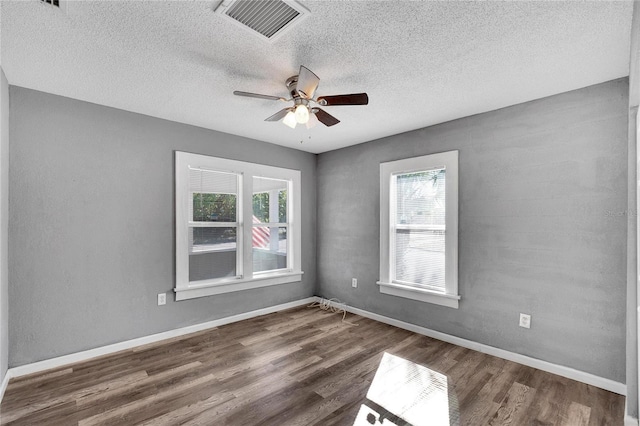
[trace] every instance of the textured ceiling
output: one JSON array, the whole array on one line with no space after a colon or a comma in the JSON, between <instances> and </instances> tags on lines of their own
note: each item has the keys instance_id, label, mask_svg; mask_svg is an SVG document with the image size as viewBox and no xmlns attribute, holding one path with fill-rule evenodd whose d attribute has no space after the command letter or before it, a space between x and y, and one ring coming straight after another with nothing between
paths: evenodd
<instances>
[{"instance_id":1,"label":"textured ceiling","mask_svg":"<svg viewBox=\"0 0 640 426\"><path fill-rule=\"evenodd\" d=\"M35 0L11 1L1 0L1 63L10 84L25 87L317 153L327 151L619 78L628 75L632 1L534 1L301 1L311 15L274 43L266 42L212 12L218 1L64 1L62 11ZM321 124L309 130L300 125L294 131L282 124L262 121L285 106L281 102L232 96L234 90L286 96L285 79L296 74L300 64L312 69L321 79L317 95L368 92L370 105L325 107L342 122L328 129Z\"/></svg>"}]
</instances>

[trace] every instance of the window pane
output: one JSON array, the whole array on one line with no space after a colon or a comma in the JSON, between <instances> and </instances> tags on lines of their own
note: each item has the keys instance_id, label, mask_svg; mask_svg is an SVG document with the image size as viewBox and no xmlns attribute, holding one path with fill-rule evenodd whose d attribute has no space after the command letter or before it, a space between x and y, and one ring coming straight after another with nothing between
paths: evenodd
<instances>
[{"instance_id":1,"label":"window pane","mask_svg":"<svg viewBox=\"0 0 640 426\"><path fill-rule=\"evenodd\" d=\"M398 229L395 234L395 280L423 286L430 286L445 289L445 230L420 230Z\"/></svg>"},{"instance_id":2,"label":"window pane","mask_svg":"<svg viewBox=\"0 0 640 426\"><path fill-rule=\"evenodd\" d=\"M193 222L236 222L236 195L226 194L193 193Z\"/></svg>"},{"instance_id":3,"label":"window pane","mask_svg":"<svg viewBox=\"0 0 640 426\"><path fill-rule=\"evenodd\" d=\"M189 229L189 281L193 281L236 276L236 263L237 229L232 227L210 228L197 227Z\"/></svg>"},{"instance_id":4,"label":"window pane","mask_svg":"<svg viewBox=\"0 0 640 426\"><path fill-rule=\"evenodd\" d=\"M282 180L253 177L253 216L262 223L274 222L287 223L287 195L288 181Z\"/></svg>"},{"instance_id":5,"label":"window pane","mask_svg":"<svg viewBox=\"0 0 640 426\"><path fill-rule=\"evenodd\" d=\"M396 225L403 225L402 229L395 229L395 280L422 286L428 286L445 289L445 281L445 169L436 169L422 172L401 174L396 176Z\"/></svg>"},{"instance_id":6,"label":"window pane","mask_svg":"<svg viewBox=\"0 0 640 426\"><path fill-rule=\"evenodd\" d=\"M194 253L215 251L236 250L236 227L194 227L189 229L190 253Z\"/></svg>"},{"instance_id":7,"label":"window pane","mask_svg":"<svg viewBox=\"0 0 640 426\"><path fill-rule=\"evenodd\" d=\"M287 267L287 227L262 227L254 225L252 237L253 241L253 272L261 272L279 269L283 269Z\"/></svg>"},{"instance_id":8,"label":"window pane","mask_svg":"<svg viewBox=\"0 0 640 426\"><path fill-rule=\"evenodd\" d=\"M396 223L401 224L424 225L432 225L445 226L445 169L436 169L422 172L402 174L396 176L396 194L397 200L396 209Z\"/></svg>"},{"instance_id":9,"label":"window pane","mask_svg":"<svg viewBox=\"0 0 640 426\"><path fill-rule=\"evenodd\" d=\"M192 221L199 222L237 222L236 210L237 194L237 175L235 174L196 169L189 169L190 191L192 195L192 202L190 205L190 217Z\"/></svg>"}]
</instances>

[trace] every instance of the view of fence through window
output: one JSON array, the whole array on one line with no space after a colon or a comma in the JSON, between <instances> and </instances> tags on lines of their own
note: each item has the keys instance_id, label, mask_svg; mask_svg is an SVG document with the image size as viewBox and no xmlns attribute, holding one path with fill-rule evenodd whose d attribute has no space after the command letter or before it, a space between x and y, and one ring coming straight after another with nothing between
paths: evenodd
<instances>
[{"instance_id":1,"label":"view of fence through window","mask_svg":"<svg viewBox=\"0 0 640 426\"><path fill-rule=\"evenodd\" d=\"M282 180L254 177L252 202L253 210L253 229L252 236L253 258L253 273L283 269L287 267L287 241L288 219L287 214L288 204L288 193L289 181Z\"/></svg>"},{"instance_id":2,"label":"view of fence through window","mask_svg":"<svg viewBox=\"0 0 640 426\"><path fill-rule=\"evenodd\" d=\"M425 171L408 173L395 175L395 218L394 229L395 263L394 267L395 281L402 283L445 291L445 235L446 231L445 212L445 182L446 172L444 168Z\"/></svg>"}]
</instances>

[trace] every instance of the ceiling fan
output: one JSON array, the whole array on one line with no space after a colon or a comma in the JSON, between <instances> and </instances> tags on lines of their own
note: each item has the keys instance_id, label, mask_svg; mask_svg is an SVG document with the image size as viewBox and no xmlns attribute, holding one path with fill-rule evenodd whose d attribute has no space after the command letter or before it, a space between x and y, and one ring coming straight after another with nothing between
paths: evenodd
<instances>
[{"instance_id":1,"label":"ceiling fan","mask_svg":"<svg viewBox=\"0 0 640 426\"><path fill-rule=\"evenodd\" d=\"M287 102L293 101L293 106L285 108L264 120L267 121L278 121L282 119L284 124L294 129L297 124L305 124L309 129L315 125L316 119L328 127L338 124L339 120L315 105L324 106L353 105L368 105L368 97L367 93L361 93L313 97L319 84L320 80L312 71L301 65L299 74L288 78L285 83L291 97L290 98L239 91L233 91L234 95Z\"/></svg>"}]
</instances>

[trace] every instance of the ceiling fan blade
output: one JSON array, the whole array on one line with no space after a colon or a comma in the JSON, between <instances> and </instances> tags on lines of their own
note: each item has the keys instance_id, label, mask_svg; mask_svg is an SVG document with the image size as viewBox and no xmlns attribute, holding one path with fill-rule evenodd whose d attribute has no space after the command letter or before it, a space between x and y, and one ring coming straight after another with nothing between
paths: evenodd
<instances>
[{"instance_id":1,"label":"ceiling fan blade","mask_svg":"<svg viewBox=\"0 0 640 426\"><path fill-rule=\"evenodd\" d=\"M292 108L285 108L264 120L265 121L278 121L282 119L286 116L288 112L292 111Z\"/></svg>"},{"instance_id":2,"label":"ceiling fan blade","mask_svg":"<svg viewBox=\"0 0 640 426\"><path fill-rule=\"evenodd\" d=\"M368 105L368 95L365 93L357 93L355 94L349 94L329 96L324 96L318 97L318 103L324 106L351 105Z\"/></svg>"},{"instance_id":3,"label":"ceiling fan blade","mask_svg":"<svg viewBox=\"0 0 640 426\"><path fill-rule=\"evenodd\" d=\"M319 108L313 108L312 112L316 115L317 119L321 122L326 126L329 127L339 123L340 121L336 118Z\"/></svg>"},{"instance_id":4,"label":"ceiling fan blade","mask_svg":"<svg viewBox=\"0 0 640 426\"><path fill-rule=\"evenodd\" d=\"M260 94L253 93L240 91L234 91L233 94L239 96L249 97L256 98L271 100L278 100L287 101L284 98L276 96Z\"/></svg>"},{"instance_id":5,"label":"ceiling fan blade","mask_svg":"<svg viewBox=\"0 0 640 426\"><path fill-rule=\"evenodd\" d=\"M296 88L300 95L308 99L312 99L315 92L319 84L320 80L314 73L305 67L301 65L298 76L298 80Z\"/></svg>"}]
</instances>

